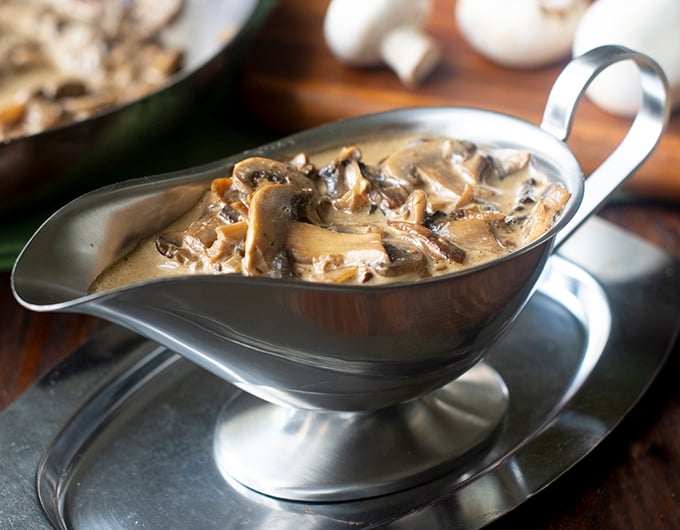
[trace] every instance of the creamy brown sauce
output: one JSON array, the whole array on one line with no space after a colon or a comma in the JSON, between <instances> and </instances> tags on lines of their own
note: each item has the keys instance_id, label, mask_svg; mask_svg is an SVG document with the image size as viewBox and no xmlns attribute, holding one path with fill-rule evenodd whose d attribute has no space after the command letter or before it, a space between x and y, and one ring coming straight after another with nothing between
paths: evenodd
<instances>
[{"instance_id":1,"label":"creamy brown sauce","mask_svg":"<svg viewBox=\"0 0 680 530\"><path fill-rule=\"evenodd\" d=\"M457 271L503 256L537 238L552 226L570 195L562 185L551 182L535 168L528 153L484 149L468 142L442 138L404 138L386 142L378 141L324 153L300 155L286 162L255 158L237 163L232 174L216 180L195 207L158 235L141 242L137 249L103 273L92 286L93 291L106 290L141 280L172 275L229 273L295 278L307 281L370 284L413 280Z\"/></svg>"},{"instance_id":2,"label":"creamy brown sauce","mask_svg":"<svg viewBox=\"0 0 680 530\"><path fill-rule=\"evenodd\" d=\"M142 96L162 86L181 66L182 50L163 44L162 33L175 19L182 9L184 0L63 0L2 0L0 6L0 141L35 133L80 119Z\"/></svg>"}]
</instances>

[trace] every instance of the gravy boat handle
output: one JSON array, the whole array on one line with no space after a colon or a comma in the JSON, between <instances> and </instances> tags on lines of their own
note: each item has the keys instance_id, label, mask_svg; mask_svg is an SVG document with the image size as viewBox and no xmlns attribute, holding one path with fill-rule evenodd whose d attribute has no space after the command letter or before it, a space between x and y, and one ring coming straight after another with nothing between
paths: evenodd
<instances>
[{"instance_id":1,"label":"gravy boat handle","mask_svg":"<svg viewBox=\"0 0 680 530\"><path fill-rule=\"evenodd\" d=\"M562 71L554 83L548 97L540 127L565 142L571 131L576 109L591 82L605 69L615 63L626 61L634 61L639 69L642 92L641 105L626 136L610 155L586 178L582 203L572 219L556 235L555 248L559 247L575 230L611 196L614 192L645 160L654 149L665 129L670 115L669 87L666 77L660 66L650 57L621 46L609 45L596 48L572 60Z\"/></svg>"}]
</instances>

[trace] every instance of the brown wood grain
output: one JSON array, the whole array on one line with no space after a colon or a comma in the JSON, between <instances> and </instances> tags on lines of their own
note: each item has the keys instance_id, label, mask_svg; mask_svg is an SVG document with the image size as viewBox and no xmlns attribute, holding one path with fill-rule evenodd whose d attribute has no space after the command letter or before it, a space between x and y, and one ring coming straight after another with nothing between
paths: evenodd
<instances>
[{"instance_id":1,"label":"brown wood grain","mask_svg":"<svg viewBox=\"0 0 680 530\"><path fill-rule=\"evenodd\" d=\"M90 317L79 315L44 313L36 313L25 310L16 302L11 292L9 272L0 273L0 410L12 401L41 375L45 373L105 325L102 321Z\"/></svg>"},{"instance_id":2,"label":"brown wood grain","mask_svg":"<svg viewBox=\"0 0 680 530\"><path fill-rule=\"evenodd\" d=\"M533 70L518 70L499 67L487 61L470 49L458 33L453 14L456 0L435 0L433 12L427 28L442 46L442 62L419 88L405 88L393 73L384 68L360 70L343 65L330 53L323 38L322 23L328 0L279 0L276 9L260 31L244 59L240 93L249 111L271 127L283 133L290 133L341 118L402 107L426 105L473 106L511 114L535 123L540 122L548 92L564 63ZM579 109L574 130L568 142L588 175L619 142L630 124L630 120L609 115L584 99ZM680 119L676 116L671 120L668 130L654 154L631 178L626 186L628 190L654 197L680 199Z\"/></svg>"}]
</instances>

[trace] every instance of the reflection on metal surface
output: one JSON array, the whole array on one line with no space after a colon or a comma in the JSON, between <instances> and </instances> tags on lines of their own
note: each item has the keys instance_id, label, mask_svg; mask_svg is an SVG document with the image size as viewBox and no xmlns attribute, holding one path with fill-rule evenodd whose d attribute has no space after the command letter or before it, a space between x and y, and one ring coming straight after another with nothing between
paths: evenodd
<instances>
[{"instance_id":1,"label":"reflection on metal surface","mask_svg":"<svg viewBox=\"0 0 680 530\"><path fill-rule=\"evenodd\" d=\"M99 420L103 416L110 417L118 412L117 407L125 402L138 390L178 360L178 356L152 343L147 343L142 348L143 356L119 375L120 384L108 385L101 390L96 400L90 404L85 413L78 414L62 433L61 437L54 443L49 453L45 454L38 466L41 471L37 481L37 495L53 523L61 527L62 521L52 515L61 511L60 496L53 493L65 487L63 480L64 472L70 472L80 456L77 452L94 437L102 426ZM106 404L109 408L102 410L95 404ZM62 440L69 442L62 446L58 443ZM58 457L47 461L49 455Z\"/></svg>"},{"instance_id":2,"label":"reflection on metal surface","mask_svg":"<svg viewBox=\"0 0 680 530\"><path fill-rule=\"evenodd\" d=\"M646 247L645 252L630 253L626 246L619 243L629 237L622 229L614 227L603 220L595 217L588 227L589 237L582 237L576 232L573 238L579 241L569 241L561 247L560 253L567 258L580 263L584 263L586 267L592 274L596 274L600 280L609 283L623 284L636 281L660 273L668 269L670 274L673 264L673 258L650 244L640 243ZM597 260L590 259L595 255L599 256Z\"/></svg>"},{"instance_id":3,"label":"reflection on metal surface","mask_svg":"<svg viewBox=\"0 0 680 530\"><path fill-rule=\"evenodd\" d=\"M321 412L297 410L271 404L246 394L237 397L226 405L217 422L215 453L217 465L223 473L262 493L286 499L313 501L338 501L369 497L401 490L425 482L452 469L473 451L480 452L497 429L507 409L507 389L497 373L482 362L453 382L422 398L373 412Z\"/></svg>"},{"instance_id":4,"label":"reflection on metal surface","mask_svg":"<svg viewBox=\"0 0 680 530\"><path fill-rule=\"evenodd\" d=\"M579 370L575 375L571 388L566 391L563 398L566 402L579 389L592 370L607 342L611 332L612 318L608 300L601 286L587 273L578 267L564 262L563 267L571 268L569 275L555 275L554 270L550 269L546 271L543 286L543 292L565 307L570 313L588 329L589 339Z\"/></svg>"}]
</instances>

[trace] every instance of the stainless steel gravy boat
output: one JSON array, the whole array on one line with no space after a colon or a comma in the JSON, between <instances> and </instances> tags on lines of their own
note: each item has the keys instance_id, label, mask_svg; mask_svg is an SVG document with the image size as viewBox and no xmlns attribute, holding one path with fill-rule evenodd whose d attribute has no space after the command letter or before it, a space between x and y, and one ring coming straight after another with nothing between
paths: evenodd
<instances>
[{"instance_id":1,"label":"stainless steel gravy boat","mask_svg":"<svg viewBox=\"0 0 680 530\"><path fill-rule=\"evenodd\" d=\"M319 127L199 168L114 184L78 198L51 216L25 246L12 271L12 284L17 301L32 310L88 313L127 327L163 345L267 403L249 397L240 405L229 404L218 424L215 450L220 468L243 483L270 495L294 499L337 500L392 491L425 479L489 437L501 420L507 398L501 379L477 365L488 347L505 333L530 296L549 256L652 152L666 126L669 111L667 82L658 65L646 56L618 46L602 46L567 64L552 87L540 127L508 115L471 108L412 108L353 118ZM227 275L198 275L141 282L93 296L86 291L95 277L144 238L159 231L194 204L213 178L227 174L234 163L250 155L285 159L301 151L314 152L374 138L409 134L435 134L471 140L492 147L530 150L539 168L573 194L556 226L533 243L503 258L462 272L420 281L382 286L343 286ZM398 474L374 452L360 462L338 480L326 478L348 464L346 457L322 467L318 462L329 450L329 443L306 449L318 459L296 474L282 460L259 465L262 453L254 450L264 438L270 450L281 445L281 432L292 429L314 438L313 432L363 432L344 449L360 447L388 422L409 423L415 405L427 407L463 373L462 381L483 386L491 397L478 413L486 426L451 452L448 448ZM576 159L564 142L570 133L574 112L590 81L609 65L629 59L639 66L643 91L642 105L624 141L586 181ZM333 440L333 455L344 453ZM479 393L471 392L467 401L479 400ZM431 428L433 423L417 424L419 430ZM233 417L250 418L247 422L233 422ZM456 427L470 434L473 426ZM251 408L269 411L253 415ZM271 471L278 464L288 471Z\"/></svg>"}]
</instances>

